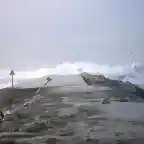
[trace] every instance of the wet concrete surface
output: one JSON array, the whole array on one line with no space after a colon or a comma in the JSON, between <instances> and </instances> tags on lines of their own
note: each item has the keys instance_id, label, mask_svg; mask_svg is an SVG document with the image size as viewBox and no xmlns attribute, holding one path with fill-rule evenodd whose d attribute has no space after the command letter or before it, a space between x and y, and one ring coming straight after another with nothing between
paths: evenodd
<instances>
[{"instance_id":1,"label":"wet concrete surface","mask_svg":"<svg viewBox=\"0 0 144 144\"><path fill-rule=\"evenodd\" d=\"M49 143L54 144L54 143L61 144L124 144L132 144L134 143L139 144L144 143L143 134L144 136L144 103L112 101L110 104L102 104L102 99L108 97L115 97L113 90L111 88L95 86L96 87L90 86L65 86L61 87L53 87L44 89L42 88L36 95L35 92L37 90L32 90L26 89L22 91L20 90L6 90L1 97L1 101L5 100L5 106L3 103L3 108L7 109L6 113L4 120L0 125L0 130L1 132L0 137L1 143L7 142L8 143L13 142L19 144L23 143L36 144L45 144ZM12 104L8 104L9 99L13 100ZM23 104L27 102L26 106Z\"/></svg>"}]
</instances>

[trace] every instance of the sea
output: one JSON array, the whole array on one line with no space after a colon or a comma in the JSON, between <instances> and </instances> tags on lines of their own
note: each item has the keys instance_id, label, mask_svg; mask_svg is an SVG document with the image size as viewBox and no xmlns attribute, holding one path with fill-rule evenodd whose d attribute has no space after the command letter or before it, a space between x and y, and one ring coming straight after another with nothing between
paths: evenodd
<instances>
[{"instance_id":1,"label":"sea","mask_svg":"<svg viewBox=\"0 0 144 144\"><path fill-rule=\"evenodd\" d=\"M87 72L93 74L101 74L107 77L114 79L126 81L129 81L136 84L143 84L144 82L144 66L137 62L133 62L132 64L120 65L111 66L109 65L100 65L96 63L92 62L72 62L74 63L68 62L64 62L51 67L39 68L35 70L15 70L10 68L8 69L1 69L0 72L0 88L10 87L11 85L11 75L9 75L10 71L13 70L14 70L15 73L14 78L14 85L18 85L21 86L25 84L30 83L34 80L41 78L45 77L43 76L62 75L69 75L69 82L73 79L71 77L70 79L70 75L78 75L82 72ZM58 83L59 79L54 81L56 82L54 83ZM43 82L42 85L44 84Z\"/></svg>"}]
</instances>

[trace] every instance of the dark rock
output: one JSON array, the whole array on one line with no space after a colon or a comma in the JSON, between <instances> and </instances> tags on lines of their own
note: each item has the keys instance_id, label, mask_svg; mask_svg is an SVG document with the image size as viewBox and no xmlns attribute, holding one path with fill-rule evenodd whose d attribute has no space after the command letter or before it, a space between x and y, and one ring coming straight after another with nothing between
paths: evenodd
<instances>
[{"instance_id":1,"label":"dark rock","mask_svg":"<svg viewBox=\"0 0 144 144\"><path fill-rule=\"evenodd\" d=\"M108 98L104 98L102 102L102 104L110 104L110 100Z\"/></svg>"},{"instance_id":2,"label":"dark rock","mask_svg":"<svg viewBox=\"0 0 144 144\"><path fill-rule=\"evenodd\" d=\"M33 122L35 123L31 123L23 125L19 130L21 132L38 132L46 130L48 130L48 127L45 123L41 122Z\"/></svg>"},{"instance_id":3,"label":"dark rock","mask_svg":"<svg viewBox=\"0 0 144 144\"><path fill-rule=\"evenodd\" d=\"M0 112L0 119L3 120L4 118L4 114L1 110Z\"/></svg>"},{"instance_id":4,"label":"dark rock","mask_svg":"<svg viewBox=\"0 0 144 144\"><path fill-rule=\"evenodd\" d=\"M17 121L4 121L0 126L0 132L14 132L18 130L20 125L21 124Z\"/></svg>"},{"instance_id":5,"label":"dark rock","mask_svg":"<svg viewBox=\"0 0 144 144\"><path fill-rule=\"evenodd\" d=\"M48 144L56 144L57 143L57 139L55 138L47 138L49 139L45 142Z\"/></svg>"},{"instance_id":6,"label":"dark rock","mask_svg":"<svg viewBox=\"0 0 144 144\"><path fill-rule=\"evenodd\" d=\"M70 129L65 128L67 129L62 129L59 131L59 135L62 136L73 136L74 135L74 131Z\"/></svg>"},{"instance_id":7,"label":"dark rock","mask_svg":"<svg viewBox=\"0 0 144 144\"><path fill-rule=\"evenodd\" d=\"M4 121L12 121L17 120L21 117L20 116L17 112L14 112L10 114L6 114L4 118Z\"/></svg>"},{"instance_id":8,"label":"dark rock","mask_svg":"<svg viewBox=\"0 0 144 144\"><path fill-rule=\"evenodd\" d=\"M124 93L120 96L127 95L131 95L132 93L135 97L135 100L140 97L141 98L144 100L144 90L138 86L134 84L130 83L132 82L126 81L126 82L118 80L113 80L109 78L107 78L101 75L92 75L88 73L85 72L81 74L82 79L89 85L100 85L98 84L105 86L111 87L112 89L114 88L116 89L116 93L120 93L118 92ZM126 101L121 101L124 102Z\"/></svg>"},{"instance_id":9,"label":"dark rock","mask_svg":"<svg viewBox=\"0 0 144 144\"><path fill-rule=\"evenodd\" d=\"M16 144L14 140L0 140L0 144Z\"/></svg>"}]
</instances>

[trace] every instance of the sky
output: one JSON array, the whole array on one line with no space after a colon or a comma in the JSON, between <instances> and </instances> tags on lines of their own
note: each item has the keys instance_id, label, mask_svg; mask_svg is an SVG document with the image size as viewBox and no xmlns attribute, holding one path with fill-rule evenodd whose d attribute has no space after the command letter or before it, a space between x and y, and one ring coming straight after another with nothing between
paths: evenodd
<instances>
[{"instance_id":1,"label":"sky","mask_svg":"<svg viewBox=\"0 0 144 144\"><path fill-rule=\"evenodd\" d=\"M32 69L51 66L63 62L94 62L100 65L123 65L131 63L134 61L144 64L144 57L143 59L144 47L144 0L0 0L0 69L14 68L15 69ZM128 55L132 50L132 54L129 57Z\"/></svg>"}]
</instances>

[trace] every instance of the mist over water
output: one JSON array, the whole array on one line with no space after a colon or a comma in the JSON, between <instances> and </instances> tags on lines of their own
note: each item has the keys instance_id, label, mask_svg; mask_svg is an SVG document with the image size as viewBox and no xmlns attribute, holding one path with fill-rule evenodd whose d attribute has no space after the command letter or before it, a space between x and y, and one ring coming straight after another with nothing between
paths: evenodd
<instances>
[{"instance_id":1,"label":"mist over water","mask_svg":"<svg viewBox=\"0 0 144 144\"><path fill-rule=\"evenodd\" d=\"M84 72L86 72L94 74L102 74L107 77L114 79L123 80L127 80L132 82L133 83L144 83L143 75L144 71L144 66L139 63L133 62L135 63L123 65L108 66L110 65L100 65L96 63L92 62L72 62L74 63L68 62L64 62L60 64L59 64L54 67L40 68L34 71L15 71L16 75L15 76L14 83L17 84L18 84L27 80L36 79L36 78L40 78L47 75L76 75L80 73L79 69L80 69ZM11 85L11 77L9 74L10 70L1 70L0 73L0 88L6 87Z\"/></svg>"}]
</instances>

